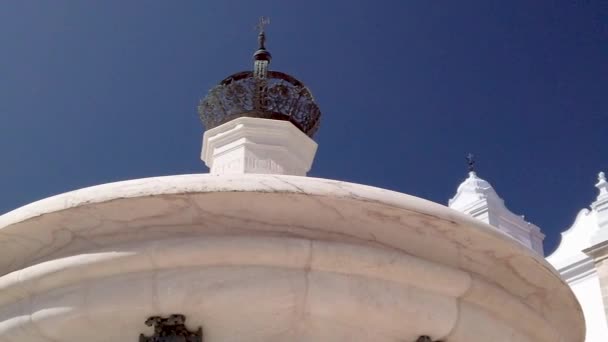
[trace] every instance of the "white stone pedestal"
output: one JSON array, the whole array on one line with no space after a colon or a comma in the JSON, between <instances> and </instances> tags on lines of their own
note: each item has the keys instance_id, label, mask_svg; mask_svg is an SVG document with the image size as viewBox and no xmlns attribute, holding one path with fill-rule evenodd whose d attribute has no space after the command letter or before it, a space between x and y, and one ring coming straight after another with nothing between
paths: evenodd
<instances>
[{"instance_id":1,"label":"white stone pedestal","mask_svg":"<svg viewBox=\"0 0 608 342\"><path fill-rule=\"evenodd\" d=\"M310 169L318 146L312 139L302 132L290 122L277 120L246 117L241 117L206 131L203 137L203 146L201 158L210 169L210 174L243 174L247 173L270 174L279 174L305 176Z\"/></svg>"}]
</instances>

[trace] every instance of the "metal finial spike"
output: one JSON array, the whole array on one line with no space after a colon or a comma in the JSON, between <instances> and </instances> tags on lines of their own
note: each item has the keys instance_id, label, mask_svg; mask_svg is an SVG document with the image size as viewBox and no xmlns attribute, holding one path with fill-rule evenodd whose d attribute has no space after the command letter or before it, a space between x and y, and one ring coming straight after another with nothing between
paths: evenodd
<instances>
[{"instance_id":1,"label":"metal finial spike","mask_svg":"<svg viewBox=\"0 0 608 342\"><path fill-rule=\"evenodd\" d=\"M267 74L268 66L272 57L270 53L266 50L265 45L266 40L265 31L265 26L269 24L270 20L266 17L261 17L256 27L259 31L258 38L258 50L253 54L254 62L254 74L259 78L265 78Z\"/></svg>"},{"instance_id":2,"label":"metal finial spike","mask_svg":"<svg viewBox=\"0 0 608 342\"><path fill-rule=\"evenodd\" d=\"M256 28L259 32L258 37L258 48L261 49L265 49L265 39L266 41L265 34L265 26L269 25L271 20L267 17L262 16L263 17L260 17L257 26L256 24Z\"/></svg>"},{"instance_id":3,"label":"metal finial spike","mask_svg":"<svg viewBox=\"0 0 608 342\"><path fill-rule=\"evenodd\" d=\"M466 158L468 166L468 171L470 172L474 172L475 170L475 162L474 155L471 153L469 153Z\"/></svg>"},{"instance_id":4,"label":"metal finial spike","mask_svg":"<svg viewBox=\"0 0 608 342\"><path fill-rule=\"evenodd\" d=\"M266 33L262 32L258 35L258 49L263 50L265 49L265 43L266 39L265 34Z\"/></svg>"}]
</instances>

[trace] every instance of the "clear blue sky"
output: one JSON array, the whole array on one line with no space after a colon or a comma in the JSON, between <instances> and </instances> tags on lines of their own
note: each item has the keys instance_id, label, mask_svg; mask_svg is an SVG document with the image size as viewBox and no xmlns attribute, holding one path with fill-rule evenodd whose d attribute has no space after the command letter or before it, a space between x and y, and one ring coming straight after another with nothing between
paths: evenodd
<instances>
[{"instance_id":1,"label":"clear blue sky","mask_svg":"<svg viewBox=\"0 0 608 342\"><path fill-rule=\"evenodd\" d=\"M478 156L478 174L491 182L512 210L540 226L547 235L545 250L553 250L561 231L571 224L578 211L595 199L596 173L608 169L608 2L600 1L231 1L4 1L0 9L0 213L51 195L96 184L150 176L207 172L199 157L203 128L195 111L199 100L214 85L230 73L251 68L251 55L256 46L255 24L259 15L271 16L267 45L274 56L272 69L288 72L309 85L323 112L321 128L316 138L320 146L311 175L375 185L446 203L466 175L465 154L471 152Z\"/></svg>"}]
</instances>

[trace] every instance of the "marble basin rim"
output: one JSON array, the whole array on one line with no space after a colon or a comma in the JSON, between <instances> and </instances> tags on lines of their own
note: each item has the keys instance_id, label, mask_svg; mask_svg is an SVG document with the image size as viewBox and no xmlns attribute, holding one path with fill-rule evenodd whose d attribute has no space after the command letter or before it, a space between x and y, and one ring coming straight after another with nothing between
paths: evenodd
<instances>
[{"instance_id":1,"label":"marble basin rim","mask_svg":"<svg viewBox=\"0 0 608 342\"><path fill-rule=\"evenodd\" d=\"M121 309L102 305L110 298L95 294L91 298L91 289L102 284L115 289L116 297L142 310L124 314L127 322L154 310L165 313L178 308L166 302L167 293L180 285L169 276L205 283L205 294L221 297L206 280L211 275L228 283L234 279L233 289L239 298L249 298L247 290L239 288L233 274L238 271L255 279L263 275L288 299L283 302L255 304L266 314L304 314L303 326L278 334L279 328L265 325L258 338L272 340L314 334L301 340L327 339L314 328L321 318L335 317L340 322L331 335L358 340L345 334L347 330L358 331L361 336L385 332L387 341L400 334L412 339L417 332L406 325L400 330L389 314L415 315L403 308L409 305L427 316L415 322L429 334L447 341L466 341L477 320L488 319L489 332L477 327L477 333L492 339L494 333L513 334L506 340L583 342L584 324L580 307L570 290L546 261L496 229L438 204L397 192L351 183L307 177L263 175L182 175L141 179L107 184L78 190L38 201L0 216L0 316L0 341L5 341L3 332L18 330L28 335L29 323L49 341L65 332L48 327L79 319L77 312L85 312L89 322L108 320L105 313ZM204 316L200 311L215 312L217 317L223 317L221 303L201 303L196 311L189 312L189 320L211 321L220 326L229 322ZM146 297L121 295L119 289L130 283L151 284L151 307L144 305ZM88 301L88 307L73 305L75 311L48 310L60 306L56 294L68 291L75 302ZM352 309L369 313L363 317L378 325L360 330L352 327L358 318L349 316ZM304 304L298 294L305 288L318 295ZM337 298L334 309L325 308L318 298ZM356 305L350 303L366 294L387 302L378 303L367 299ZM228 340L218 329L208 331L217 340ZM379 304L388 314L376 313ZM263 287L254 287L250 290L264 292ZM350 289L346 294L337 285Z\"/></svg>"}]
</instances>

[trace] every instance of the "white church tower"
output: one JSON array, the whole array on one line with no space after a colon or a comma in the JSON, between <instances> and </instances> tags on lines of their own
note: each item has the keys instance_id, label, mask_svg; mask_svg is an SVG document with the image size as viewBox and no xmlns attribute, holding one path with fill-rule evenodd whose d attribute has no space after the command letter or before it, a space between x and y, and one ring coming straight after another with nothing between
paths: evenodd
<instances>
[{"instance_id":1,"label":"white church tower","mask_svg":"<svg viewBox=\"0 0 608 342\"><path fill-rule=\"evenodd\" d=\"M456 193L453 198L449 200L449 207L458 211L462 212L488 224L495 227L536 252L543 256L543 242L544 236L539 227L527 221L521 216L514 214L505 206L504 201L496 192L490 183L483 179L478 177L474 169L474 162L471 155L468 156L469 166L469 174L467 179L459 185Z\"/></svg>"},{"instance_id":2,"label":"white church tower","mask_svg":"<svg viewBox=\"0 0 608 342\"><path fill-rule=\"evenodd\" d=\"M608 340L608 326L607 322L608 312L608 186L604 172L599 172L597 186L599 192L595 201L590 205L590 209L585 208L580 211L571 227L562 233L561 243L553 254L547 257L547 261L553 265L559 272L564 280L569 284L580 303L584 313L587 333L586 342L604 342Z\"/></svg>"}]
</instances>

